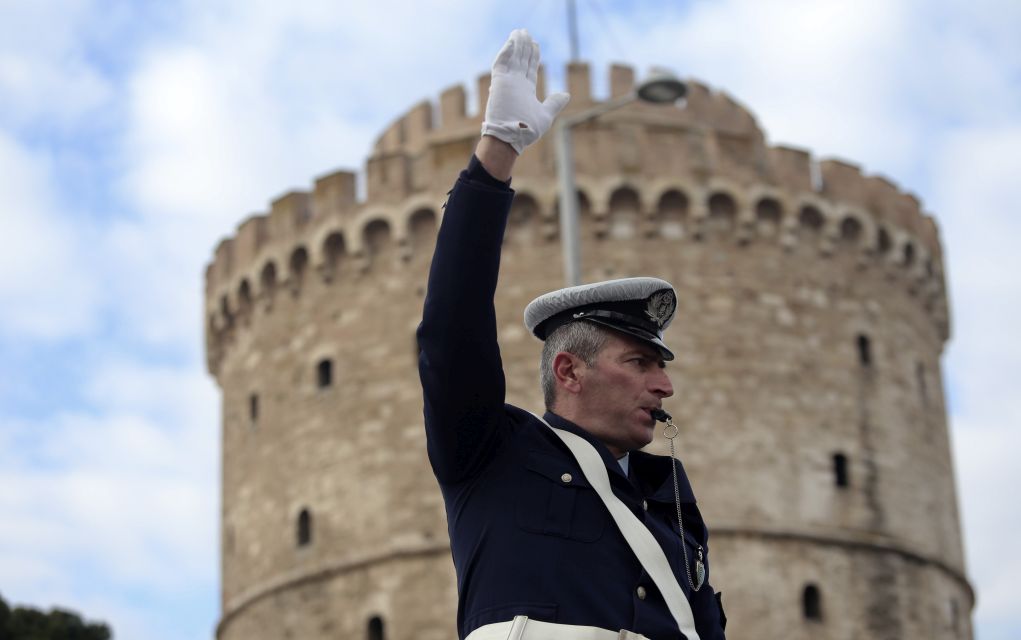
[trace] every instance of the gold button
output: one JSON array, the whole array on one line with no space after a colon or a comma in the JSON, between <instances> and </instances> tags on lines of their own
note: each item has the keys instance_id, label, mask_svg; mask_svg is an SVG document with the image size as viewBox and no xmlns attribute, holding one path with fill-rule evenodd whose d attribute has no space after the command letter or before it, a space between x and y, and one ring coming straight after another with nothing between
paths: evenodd
<instances>
[{"instance_id":1,"label":"gold button","mask_svg":"<svg viewBox=\"0 0 1021 640\"><path fill-rule=\"evenodd\" d=\"M642 504L643 510L648 511L648 505L647 501L643 499Z\"/></svg>"},{"instance_id":2,"label":"gold button","mask_svg":"<svg viewBox=\"0 0 1021 640\"><path fill-rule=\"evenodd\" d=\"M638 586L636 590L636 594L637 596L640 600L644 600L646 597L646 589L642 586Z\"/></svg>"},{"instance_id":3,"label":"gold button","mask_svg":"<svg viewBox=\"0 0 1021 640\"><path fill-rule=\"evenodd\" d=\"M572 480L572 475L568 473L564 473L561 477L562 482L566 483L570 483Z\"/></svg>"}]
</instances>

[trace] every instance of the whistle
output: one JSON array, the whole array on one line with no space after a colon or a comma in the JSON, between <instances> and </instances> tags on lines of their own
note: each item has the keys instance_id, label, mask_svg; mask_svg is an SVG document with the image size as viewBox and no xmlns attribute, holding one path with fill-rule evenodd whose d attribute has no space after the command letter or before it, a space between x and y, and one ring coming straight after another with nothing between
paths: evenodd
<instances>
[{"instance_id":1,"label":"whistle","mask_svg":"<svg viewBox=\"0 0 1021 640\"><path fill-rule=\"evenodd\" d=\"M650 413L654 420L660 421L665 423L672 420L672 416L664 410L660 409L653 409Z\"/></svg>"}]
</instances>

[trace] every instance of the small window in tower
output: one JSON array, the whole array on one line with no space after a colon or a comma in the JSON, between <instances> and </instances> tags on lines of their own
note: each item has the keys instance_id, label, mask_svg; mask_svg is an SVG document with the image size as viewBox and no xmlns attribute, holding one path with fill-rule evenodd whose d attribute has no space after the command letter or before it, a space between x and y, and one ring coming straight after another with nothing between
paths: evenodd
<instances>
[{"instance_id":1,"label":"small window in tower","mask_svg":"<svg viewBox=\"0 0 1021 640\"><path fill-rule=\"evenodd\" d=\"M813 584L809 584L805 586L803 593L803 614L805 619L809 620L818 621L822 621L821 599L821 595L817 586Z\"/></svg>"},{"instance_id":2,"label":"small window in tower","mask_svg":"<svg viewBox=\"0 0 1021 640\"><path fill-rule=\"evenodd\" d=\"M877 250L880 255L887 255L892 247L892 241L889 232L883 227L879 227L878 234L878 245Z\"/></svg>"},{"instance_id":3,"label":"small window in tower","mask_svg":"<svg viewBox=\"0 0 1021 640\"><path fill-rule=\"evenodd\" d=\"M306 546L311 543L312 533L312 521L310 513L307 509L302 509L298 516L297 527L297 543L299 547Z\"/></svg>"},{"instance_id":4,"label":"small window in tower","mask_svg":"<svg viewBox=\"0 0 1021 640\"><path fill-rule=\"evenodd\" d=\"M847 461L847 457L842 453L835 453L833 456L833 464L835 483L837 487L845 488L849 486L849 479Z\"/></svg>"},{"instance_id":5,"label":"small window in tower","mask_svg":"<svg viewBox=\"0 0 1021 640\"><path fill-rule=\"evenodd\" d=\"M255 392L249 395L248 409L249 407L249 416L250 420L253 425L257 422L259 414L259 397Z\"/></svg>"},{"instance_id":6,"label":"small window in tower","mask_svg":"<svg viewBox=\"0 0 1021 640\"><path fill-rule=\"evenodd\" d=\"M820 231L824 225L825 220L819 210L811 206L804 206L799 213L798 219L801 226L813 231Z\"/></svg>"},{"instance_id":7,"label":"small window in tower","mask_svg":"<svg viewBox=\"0 0 1021 640\"><path fill-rule=\"evenodd\" d=\"M857 342L860 364L865 367L871 366L872 362L870 342L869 338L863 334L859 334L857 338Z\"/></svg>"},{"instance_id":8,"label":"small window in tower","mask_svg":"<svg viewBox=\"0 0 1021 640\"><path fill-rule=\"evenodd\" d=\"M367 626L367 640L385 640L384 622L380 616L374 616L369 619Z\"/></svg>"},{"instance_id":9,"label":"small window in tower","mask_svg":"<svg viewBox=\"0 0 1021 640\"><path fill-rule=\"evenodd\" d=\"M959 620L959 612L957 600L952 598L949 601L949 610L950 626L954 632L958 632Z\"/></svg>"},{"instance_id":10,"label":"small window in tower","mask_svg":"<svg viewBox=\"0 0 1021 640\"><path fill-rule=\"evenodd\" d=\"M914 266L915 255L915 251L913 246L910 242L904 245L903 252L903 262L904 266L909 267Z\"/></svg>"},{"instance_id":11,"label":"small window in tower","mask_svg":"<svg viewBox=\"0 0 1021 640\"><path fill-rule=\"evenodd\" d=\"M920 395L923 405L927 404L928 398L925 370L924 365L920 362L916 362L916 377Z\"/></svg>"},{"instance_id":12,"label":"small window in tower","mask_svg":"<svg viewBox=\"0 0 1021 640\"><path fill-rule=\"evenodd\" d=\"M322 359L317 366L317 386L320 388L325 388L331 386L332 382L332 360L328 359Z\"/></svg>"}]
</instances>

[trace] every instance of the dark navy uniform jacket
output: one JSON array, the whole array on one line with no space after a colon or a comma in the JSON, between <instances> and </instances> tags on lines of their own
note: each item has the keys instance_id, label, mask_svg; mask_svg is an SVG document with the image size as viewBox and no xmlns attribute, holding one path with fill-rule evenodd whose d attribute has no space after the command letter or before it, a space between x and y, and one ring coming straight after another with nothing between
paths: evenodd
<instances>
[{"instance_id":1,"label":"dark navy uniform jacket","mask_svg":"<svg viewBox=\"0 0 1021 640\"><path fill-rule=\"evenodd\" d=\"M461 639L478 627L522 615L543 621L635 631L655 640L679 640L682 636L655 584L643 569L566 446L530 413L505 403L505 382L498 345L494 303L502 241L513 192L506 184L490 177L474 157L449 194L430 273L423 320L418 330L428 454L444 498L459 595L457 627ZM661 544L693 611L697 630L702 640L722 640L725 617L709 582L707 533L686 475L678 462L685 540L678 535L670 459L637 451L630 454L630 472L627 477L605 446L580 427L550 412L544 416L554 426L579 434L594 445L606 463L614 493L645 523ZM681 545L685 543L692 577L698 544L705 550L707 580L698 592L690 592Z\"/></svg>"}]
</instances>

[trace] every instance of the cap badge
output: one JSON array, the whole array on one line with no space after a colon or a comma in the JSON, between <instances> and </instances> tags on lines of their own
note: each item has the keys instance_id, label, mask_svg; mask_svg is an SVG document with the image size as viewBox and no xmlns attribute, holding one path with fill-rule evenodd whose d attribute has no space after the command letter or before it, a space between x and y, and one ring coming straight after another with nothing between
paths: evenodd
<instances>
[{"instance_id":1,"label":"cap badge","mask_svg":"<svg viewBox=\"0 0 1021 640\"><path fill-rule=\"evenodd\" d=\"M671 316L673 312L675 304L674 293L668 289L654 294L649 298L645 312L648 317L657 324L661 330L665 323Z\"/></svg>"}]
</instances>

